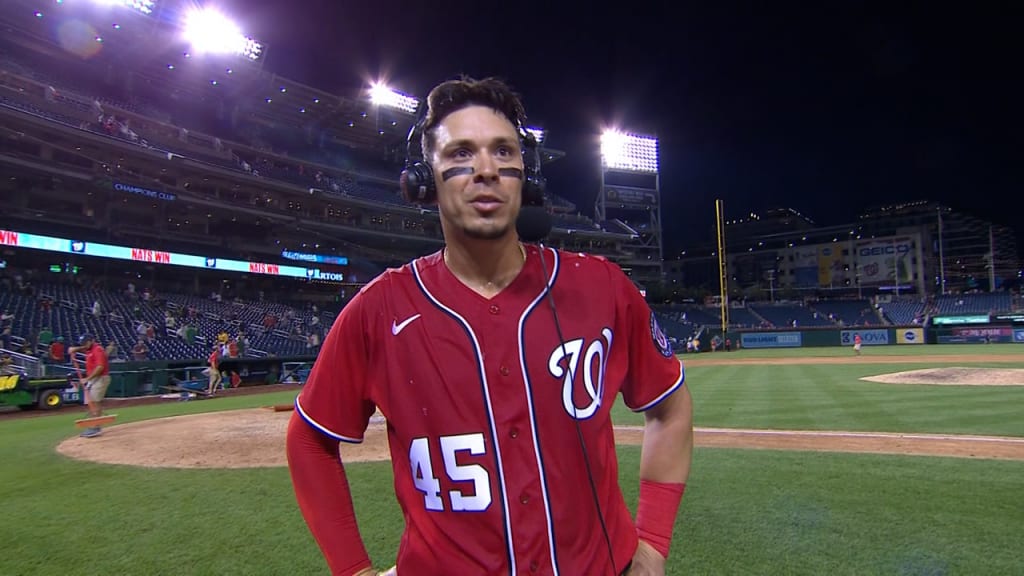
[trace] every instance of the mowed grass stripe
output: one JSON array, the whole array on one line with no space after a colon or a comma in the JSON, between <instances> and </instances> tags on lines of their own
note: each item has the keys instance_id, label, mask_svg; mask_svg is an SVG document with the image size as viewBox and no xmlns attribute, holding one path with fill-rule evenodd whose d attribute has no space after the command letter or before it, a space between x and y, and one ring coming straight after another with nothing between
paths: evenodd
<instances>
[{"instance_id":1,"label":"mowed grass stripe","mask_svg":"<svg viewBox=\"0 0 1024 576\"><path fill-rule=\"evenodd\" d=\"M773 348L755 349L751 348L730 352L701 353L696 355L686 354L681 356L684 360L708 360L750 358L795 358L846 357L853 361L869 362L872 356L934 356L1003 354L1021 356L1024 363L1024 345L1008 343L983 345L977 344L923 345L864 346L860 357L856 357L851 346L792 348Z\"/></svg>"},{"instance_id":2,"label":"mowed grass stripe","mask_svg":"<svg viewBox=\"0 0 1024 576\"><path fill-rule=\"evenodd\" d=\"M882 384L859 380L863 376L919 368L923 365L799 365L694 367L687 372L694 398L695 424L702 427L833 430L940 433L1024 436L1024 387L935 386Z\"/></svg>"},{"instance_id":3,"label":"mowed grass stripe","mask_svg":"<svg viewBox=\"0 0 1024 576\"><path fill-rule=\"evenodd\" d=\"M851 382L844 378L843 372L837 372L833 366L804 366L815 386L828 398L828 406L823 406L814 429L826 429L830 427L847 430L855 426L867 426L872 430L900 430L905 428L906 424L903 418L904 412L899 405L888 401L888 392L882 388L861 386L857 381Z\"/></svg>"},{"instance_id":4,"label":"mowed grass stripe","mask_svg":"<svg viewBox=\"0 0 1024 576\"><path fill-rule=\"evenodd\" d=\"M807 454L748 450L696 450L693 471L675 533L672 562L667 574L782 574L805 575L830 574L854 575L895 574L1014 574L1019 568L1014 532L1024 519L1021 509L1010 504L1024 485L1024 463L926 458L906 458L868 455ZM632 460L635 447L619 450L624 461ZM622 483L627 486L636 482L623 474ZM636 496L631 491L628 496L631 506Z\"/></svg>"}]
</instances>

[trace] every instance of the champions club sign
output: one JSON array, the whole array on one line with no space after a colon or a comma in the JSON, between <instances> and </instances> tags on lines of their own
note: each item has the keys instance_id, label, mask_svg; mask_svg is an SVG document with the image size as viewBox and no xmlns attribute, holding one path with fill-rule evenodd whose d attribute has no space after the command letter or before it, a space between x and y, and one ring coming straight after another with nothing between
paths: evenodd
<instances>
[{"instance_id":1,"label":"champions club sign","mask_svg":"<svg viewBox=\"0 0 1024 576\"><path fill-rule=\"evenodd\" d=\"M118 182L114 182L112 186L114 190L125 193L137 195L149 198L167 201L175 201L177 198L175 194L154 190L133 185Z\"/></svg>"}]
</instances>

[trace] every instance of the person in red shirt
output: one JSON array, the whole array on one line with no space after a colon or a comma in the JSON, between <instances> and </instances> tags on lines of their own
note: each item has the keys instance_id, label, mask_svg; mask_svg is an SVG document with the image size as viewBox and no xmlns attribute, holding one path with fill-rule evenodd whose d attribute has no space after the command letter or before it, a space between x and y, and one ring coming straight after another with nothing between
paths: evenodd
<instances>
[{"instance_id":1,"label":"person in red shirt","mask_svg":"<svg viewBox=\"0 0 1024 576\"><path fill-rule=\"evenodd\" d=\"M209 379L208 394L213 395L216 389L220 387L222 379L222 376L219 368L220 352L220 345L216 342L213 346L210 356L208 357L209 367Z\"/></svg>"},{"instance_id":2,"label":"person in red shirt","mask_svg":"<svg viewBox=\"0 0 1024 576\"><path fill-rule=\"evenodd\" d=\"M96 344L94 338L87 334L80 337L80 345L69 348L69 353L72 357L78 352L84 352L86 356L86 370L80 381L80 389L88 406L89 416L94 418L102 415L102 403L110 383L109 368L109 362L104 348ZM85 429L80 436L88 438L99 436L102 432L101 427L91 427Z\"/></svg>"},{"instance_id":3,"label":"person in red shirt","mask_svg":"<svg viewBox=\"0 0 1024 576\"><path fill-rule=\"evenodd\" d=\"M442 249L379 275L348 302L332 325L306 383L296 399L286 441L289 468L299 509L334 576L377 575L359 532L339 442L359 443L377 410L387 422L396 494L406 526L393 570L400 575L664 576L673 529L690 469L692 450L692 402L682 366L644 297L619 266L601 257L555 249L536 242L548 233L535 141L525 130L521 103L503 82L491 80L452 80L433 89L428 98L429 112L408 139L412 150L421 131L421 159L409 158L400 181L406 200L437 205L445 243ZM644 438L639 467L639 500L635 521L621 491L611 411L620 393L626 406L645 417Z\"/></svg>"},{"instance_id":4,"label":"person in red shirt","mask_svg":"<svg viewBox=\"0 0 1024 576\"><path fill-rule=\"evenodd\" d=\"M50 360L55 363L60 363L64 361L65 357L65 347L63 338L59 337L51 343L49 350L50 356Z\"/></svg>"}]
</instances>

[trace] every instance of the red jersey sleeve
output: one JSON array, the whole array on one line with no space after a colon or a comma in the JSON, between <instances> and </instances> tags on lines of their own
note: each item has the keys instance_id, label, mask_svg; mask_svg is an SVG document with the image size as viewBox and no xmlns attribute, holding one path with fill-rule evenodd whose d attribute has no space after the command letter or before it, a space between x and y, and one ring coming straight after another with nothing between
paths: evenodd
<instances>
[{"instance_id":1,"label":"red jersey sleeve","mask_svg":"<svg viewBox=\"0 0 1024 576\"><path fill-rule=\"evenodd\" d=\"M369 398L368 366L370 333L366 321L367 298L364 291L358 294L344 307L329 331L308 378L295 402L296 409L305 421L321 432L337 440L353 443L361 442L368 423L376 408Z\"/></svg>"},{"instance_id":2,"label":"red jersey sleeve","mask_svg":"<svg viewBox=\"0 0 1024 576\"><path fill-rule=\"evenodd\" d=\"M677 358L668 339L659 326L655 315L637 288L615 264L609 262L612 278L611 284L616 289L616 328L614 333L624 335L628 349L626 377L621 390L625 404L633 411L644 411L654 406L685 384L685 374L681 360Z\"/></svg>"}]
</instances>

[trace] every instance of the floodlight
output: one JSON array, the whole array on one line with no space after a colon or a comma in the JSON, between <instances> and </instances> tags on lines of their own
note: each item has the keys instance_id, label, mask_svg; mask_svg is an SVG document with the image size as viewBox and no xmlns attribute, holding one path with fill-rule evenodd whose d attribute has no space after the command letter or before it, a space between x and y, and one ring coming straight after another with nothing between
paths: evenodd
<instances>
[{"instance_id":1,"label":"floodlight","mask_svg":"<svg viewBox=\"0 0 1024 576\"><path fill-rule=\"evenodd\" d=\"M147 15L152 14L156 0L93 0L98 4L110 6L116 6L130 8Z\"/></svg>"},{"instance_id":2,"label":"floodlight","mask_svg":"<svg viewBox=\"0 0 1024 576\"><path fill-rule=\"evenodd\" d=\"M542 144L546 135L546 131L544 129L533 127L526 127L525 131L532 135L536 140L537 144Z\"/></svg>"},{"instance_id":3,"label":"floodlight","mask_svg":"<svg viewBox=\"0 0 1024 576\"><path fill-rule=\"evenodd\" d=\"M392 89L383 84L374 82L371 86L369 92L371 101L376 105L388 107L400 110L411 114L415 113L419 105L419 101L415 98Z\"/></svg>"},{"instance_id":4,"label":"floodlight","mask_svg":"<svg viewBox=\"0 0 1024 576\"><path fill-rule=\"evenodd\" d=\"M218 11L211 9L190 11L186 16L184 38L192 45L192 50L198 53L229 54L237 54L255 60L261 56L263 49L262 44L244 35L236 24Z\"/></svg>"},{"instance_id":5,"label":"floodlight","mask_svg":"<svg viewBox=\"0 0 1024 576\"><path fill-rule=\"evenodd\" d=\"M608 130L601 135L601 154L604 167L614 170L654 173L658 173L658 147L656 138L625 133L614 130Z\"/></svg>"}]
</instances>

